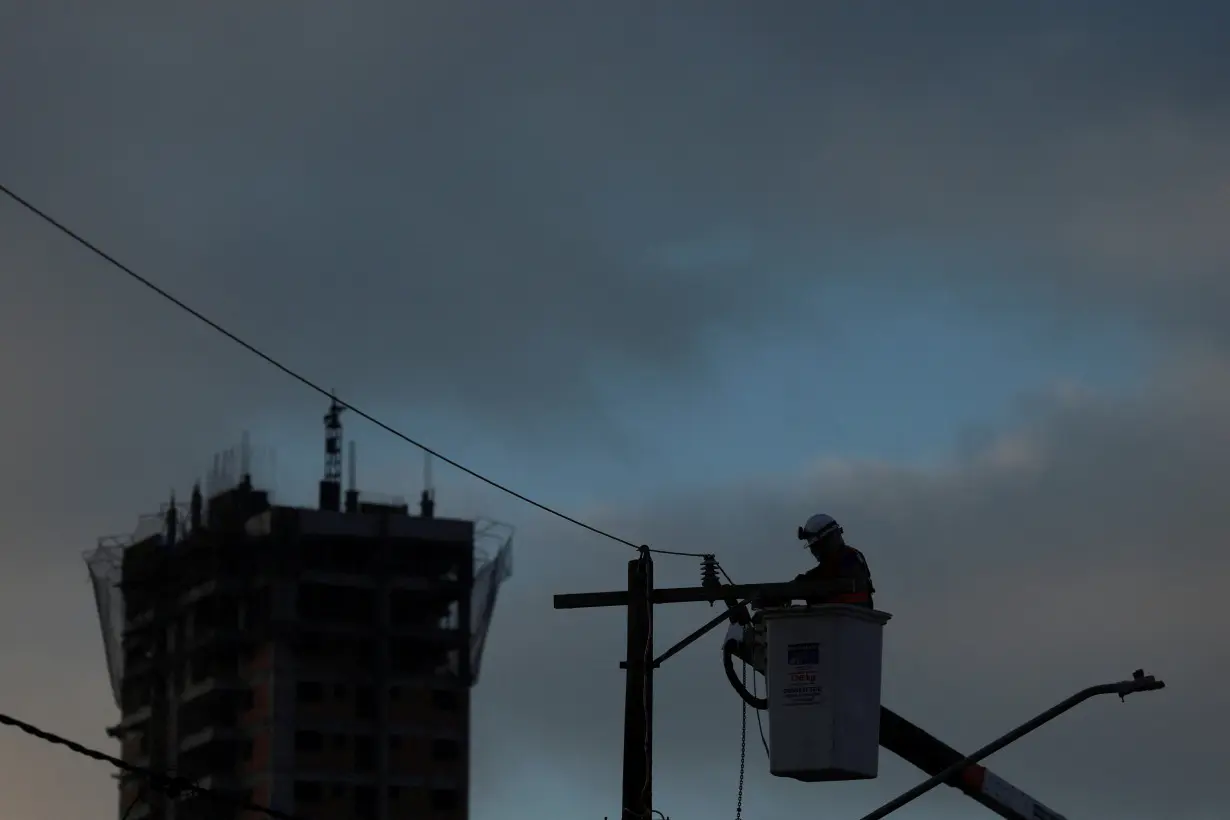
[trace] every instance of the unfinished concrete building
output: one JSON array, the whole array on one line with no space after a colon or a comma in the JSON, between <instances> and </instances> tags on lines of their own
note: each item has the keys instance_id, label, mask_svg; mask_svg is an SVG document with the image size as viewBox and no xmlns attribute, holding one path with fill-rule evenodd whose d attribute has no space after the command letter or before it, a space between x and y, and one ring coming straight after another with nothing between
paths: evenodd
<instances>
[{"instance_id":1,"label":"unfinished concrete building","mask_svg":"<svg viewBox=\"0 0 1230 820\"><path fill-rule=\"evenodd\" d=\"M470 700L497 591L511 569L511 537L506 527L435 517L433 492L425 488L416 515L401 501L369 502L354 487L353 454L350 487L342 498L340 406L335 403L326 417L326 471L316 508L280 506L252 483L244 444L236 482L214 480L211 492L194 491L186 510L173 502L129 539L105 539L88 558L103 626L108 665L122 719L108 731L120 740L123 760L151 769L175 773L239 801L268 805L308 820L386 820L407 817L461 820L468 815ZM143 789L140 778L120 778L120 805L132 820L217 820L251 816L223 800L177 797ZM476 555L476 535L499 539L491 555Z\"/></svg>"}]
</instances>

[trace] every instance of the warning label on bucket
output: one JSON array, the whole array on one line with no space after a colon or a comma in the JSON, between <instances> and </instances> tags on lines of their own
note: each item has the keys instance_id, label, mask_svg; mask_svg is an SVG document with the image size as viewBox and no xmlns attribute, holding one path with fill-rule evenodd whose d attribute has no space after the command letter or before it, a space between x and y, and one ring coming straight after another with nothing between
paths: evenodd
<instances>
[{"instance_id":1,"label":"warning label on bucket","mask_svg":"<svg viewBox=\"0 0 1230 820\"><path fill-rule=\"evenodd\" d=\"M790 667L805 666L815 666L819 664L819 643L811 642L812 643L788 644L787 649L787 662Z\"/></svg>"},{"instance_id":2,"label":"warning label on bucket","mask_svg":"<svg viewBox=\"0 0 1230 820\"><path fill-rule=\"evenodd\" d=\"M822 688L818 683L819 643L788 644L787 649L785 680L780 691L781 701L784 706L803 706L815 703L822 694Z\"/></svg>"},{"instance_id":3,"label":"warning label on bucket","mask_svg":"<svg viewBox=\"0 0 1230 820\"><path fill-rule=\"evenodd\" d=\"M822 687L818 685L809 685L805 686L787 686L781 690L782 702L784 706L802 706L816 703L822 694Z\"/></svg>"}]
</instances>

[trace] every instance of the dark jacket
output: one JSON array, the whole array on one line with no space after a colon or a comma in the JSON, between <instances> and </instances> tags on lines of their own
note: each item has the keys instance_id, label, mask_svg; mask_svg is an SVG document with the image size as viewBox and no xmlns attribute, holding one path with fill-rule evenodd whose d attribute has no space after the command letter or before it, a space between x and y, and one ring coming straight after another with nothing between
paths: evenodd
<instances>
[{"instance_id":1,"label":"dark jacket","mask_svg":"<svg viewBox=\"0 0 1230 820\"><path fill-rule=\"evenodd\" d=\"M847 545L843 546L812 569L797 576L795 581L814 581L847 580L851 582L851 590L827 596L805 599L809 605L816 605L842 603L861 605L872 607L874 589L869 568L865 558L860 551Z\"/></svg>"}]
</instances>

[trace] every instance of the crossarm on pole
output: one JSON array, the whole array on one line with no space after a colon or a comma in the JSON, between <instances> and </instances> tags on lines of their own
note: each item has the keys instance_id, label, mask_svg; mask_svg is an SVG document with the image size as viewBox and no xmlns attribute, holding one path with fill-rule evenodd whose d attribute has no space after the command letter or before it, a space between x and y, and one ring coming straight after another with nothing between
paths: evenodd
<instances>
[{"instance_id":1,"label":"crossarm on pole","mask_svg":"<svg viewBox=\"0 0 1230 820\"><path fill-rule=\"evenodd\" d=\"M709 587L689 587L661 588L653 590L653 604L725 601L732 599L759 599L792 600L825 596L854 591L854 582L846 579L832 581L797 581L748 585L725 585ZM628 606L628 594L625 590L600 592L559 594L554 596L554 609L562 609L614 607Z\"/></svg>"}]
</instances>

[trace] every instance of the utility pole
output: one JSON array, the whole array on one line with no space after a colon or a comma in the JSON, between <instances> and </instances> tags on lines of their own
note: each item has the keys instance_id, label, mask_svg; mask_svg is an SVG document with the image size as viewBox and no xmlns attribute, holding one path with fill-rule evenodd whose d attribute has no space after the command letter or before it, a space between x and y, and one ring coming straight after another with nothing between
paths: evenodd
<instances>
[{"instance_id":1,"label":"utility pole","mask_svg":"<svg viewBox=\"0 0 1230 820\"><path fill-rule=\"evenodd\" d=\"M627 642L625 702L622 798L624 819L649 818L652 810L653 620L653 562L648 550L642 550L640 556L628 564Z\"/></svg>"},{"instance_id":2,"label":"utility pole","mask_svg":"<svg viewBox=\"0 0 1230 820\"><path fill-rule=\"evenodd\" d=\"M628 564L628 583L626 591L563 594L554 596L554 609L627 607L627 659L619 665L626 670L623 761L623 802L621 820L652 820L653 673L663 662L729 619L751 600L791 600L853 590L849 581L816 581L749 585L729 585L710 583L697 587L655 588L653 582L653 563L650 549L642 545L639 557ZM726 611L655 658L653 640L653 606L663 603L725 602Z\"/></svg>"}]
</instances>

